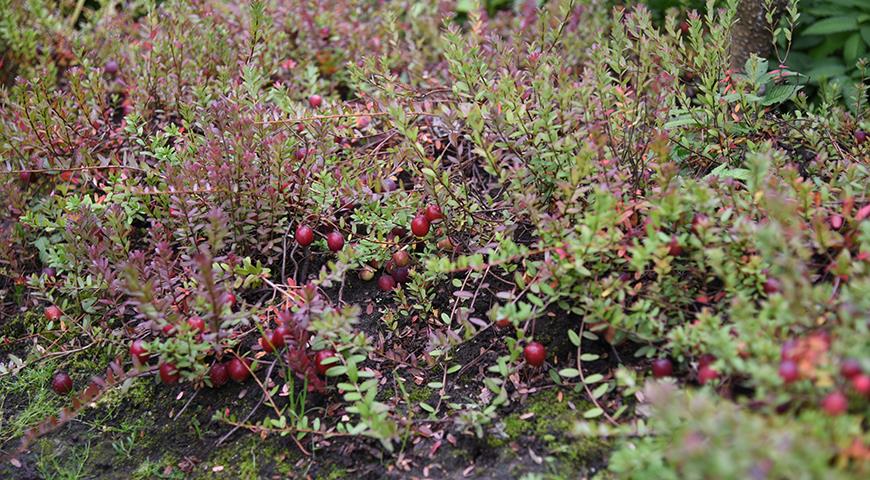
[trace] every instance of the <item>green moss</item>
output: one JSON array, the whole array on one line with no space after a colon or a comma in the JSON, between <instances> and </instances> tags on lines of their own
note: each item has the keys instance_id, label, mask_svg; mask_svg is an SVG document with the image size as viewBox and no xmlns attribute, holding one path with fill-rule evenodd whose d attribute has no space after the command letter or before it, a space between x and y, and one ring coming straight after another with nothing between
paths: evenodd
<instances>
[{"instance_id":1,"label":"green moss","mask_svg":"<svg viewBox=\"0 0 870 480\"><path fill-rule=\"evenodd\" d=\"M499 437L490 435L488 439L489 446L497 448L525 437L532 437L543 443L547 449L546 453L561 461L563 466L556 470L580 468L592 461L600 459L610 448L608 441L593 437L577 439L569 436L575 422L580 419L583 411L591 408L591 404L576 395L563 392L564 398L559 402L557 390L549 390L530 397L528 402L521 411L512 414L502 419L500 425L503 436ZM574 405L576 409L569 408L569 401Z\"/></svg>"},{"instance_id":2,"label":"green moss","mask_svg":"<svg viewBox=\"0 0 870 480\"><path fill-rule=\"evenodd\" d=\"M337 480L345 478L348 476L347 470L336 465L332 465L330 470L324 475L319 475L316 477L320 480Z\"/></svg>"},{"instance_id":3,"label":"green moss","mask_svg":"<svg viewBox=\"0 0 870 480\"><path fill-rule=\"evenodd\" d=\"M204 462L206 467L201 478L229 478L252 479L261 478L264 472L272 472L287 476L294 472L293 465L300 456L293 447L286 446L280 437L270 437L263 441L257 435L247 435L237 440L223 445L213 452L212 456ZM216 465L224 468L217 474L211 471Z\"/></svg>"}]
</instances>

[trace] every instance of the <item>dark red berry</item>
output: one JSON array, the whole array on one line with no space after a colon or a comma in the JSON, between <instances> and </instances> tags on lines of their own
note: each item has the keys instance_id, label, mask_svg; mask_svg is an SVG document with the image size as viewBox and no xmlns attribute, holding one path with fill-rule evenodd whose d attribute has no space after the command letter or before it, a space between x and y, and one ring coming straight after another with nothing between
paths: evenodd
<instances>
[{"instance_id":1,"label":"dark red berry","mask_svg":"<svg viewBox=\"0 0 870 480\"><path fill-rule=\"evenodd\" d=\"M859 374L851 379L852 385L856 392L864 396L870 396L870 376L863 374Z\"/></svg>"},{"instance_id":2,"label":"dark red berry","mask_svg":"<svg viewBox=\"0 0 870 480\"><path fill-rule=\"evenodd\" d=\"M159 368L159 375L161 379L164 384L172 384L177 383L180 377L179 376L178 370L174 364L170 363L162 363Z\"/></svg>"},{"instance_id":3,"label":"dark red berry","mask_svg":"<svg viewBox=\"0 0 870 480\"><path fill-rule=\"evenodd\" d=\"M321 106L322 102L322 97L319 95L315 94L310 96L309 95L308 101L311 108L317 108Z\"/></svg>"},{"instance_id":4,"label":"dark red berry","mask_svg":"<svg viewBox=\"0 0 870 480\"><path fill-rule=\"evenodd\" d=\"M237 301L237 299L235 295L229 292L224 295L224 302L230 306L230 308L232 308L236 305Z\"/></svg>"},{"instance_id":5,"label":"dark red berry","mask_svg":"<svg viewBox=\"0 0 870 480\"><path fill-rule=\"evenodd\" d=\"M314 232L312 228L306 225L299 225L296 230L295 235L295 239L299 245L304 247L310 245L314 240Z\"/></svg>"},{"instance_id":6,"label":"dark red berry","mask_svg":"<svg viewBox=\"0 0 870 480\"><path fill-rule=\"evenodd\" d=\"M337 362L324 363L327 359L335 356L335 352L331 350L319 350L315 355L315 363L316 371L322 376L326 375L326 373L329 369L337 364Z\"/></svg>"},{"instance_id":7,"label":"dark red berry","mask_svg":"<svg viewBox=\"0 0 870 480\"><path fill-rule=\"evenodd\" d=\"M167 324L162 327L162 331L164 335L169 336L173 334L175 330L175 326L171 324Z\"/></svg>"},{"instance_id":8,"label":"dark red berry","mask_svg":"<svg viewBox=\"0 0 870 480\"><path fill-rule=\"evenodd\" d=\"M119 72L119 67L118 63L113 60L110 60L105 63L104 68L104 72L110 75L115 75Z\"/></svg>"},{"instance_id":9,"label":"dark red berry","mask_svg":"<svg viewBox=\"0 0 870 480\"><path fill-rule=\"evenodd\" d=\"M230 378L236 382L241 383L245 381L250 375L249 367L251 362L246 359L244 361L238 358L234 358L229 361L227 367Z\"/></svg>"},{"instance_id":10,"label":"dark red berry","mask_svg":"<svg viewBox=\"0 0 870 480\"><path fill-rule=\"evenodd\" d=\"M206 328L205 321L201 317L197 316L193 316L188 319L188 324L193 330L201 332L205 332Z\"/></svg>"},{"instance_id":11,"label":"dark red berry","mask_svg":"<svg viewBox=\"0 0 870 480\"><path fill-rule=\"evenodd\" d=\"M229 375L228 370L226 364L222 363L215 363L211 368L209 373L209 377L212 385L212 387L216 388L222 386L227 383L229 379Z\"/></svg>"},{"instance_id":12,"label":"dark red berry","mask_svg":"<svg viewBox=\"0 0 870 480\"><path fill-rule=\"evenodd\" d=\"M21 171L23 172L19 172L19 179L21 182L26 184L31 182L32 177L32 173L29 171Z\"/></svg>"},{"instance_id":13,"label":"dark red berry","mask_svg":"<svg viewBox=\"0 0 870 480\"><path fill-rule=\"evenodd\" d=\"M327 236L327 245L329 249L333 252L338 252L343 248L345 241L343 236L338 230L330 232Z\"/></svg>"},{"instance_id":14,"label":"dark red berry","mask_svg":"<svg viewBox=\"0 0 870 480\"><path fill-rule=\"evenodd\" d=\"M713 363L716 359L715 355L709 354L703 354L698 358L699 367L708 366Z\"/></svg>"},{"instance_id":15,"label":"dark red berry","mask_svg":"<svg viewBox=\"0 0 870 480\"><path fill-rule=\"evenodd\" d=\"M144 342L140 339L135 339L131 344L129 349L131 357L136 359L140 364L146 364L149 358L149 354L146 347Z\"/></svg>"},{"instance_id":16,"label":"dark red berry","mask_svg":"<svg viewBox=\"0 0 870 480\"><path fill-rule=\"evenodd\" d=\"M763 284L763 288L764 292L768 295L780 292L782 289L782 284L777 279L773 278L767 278Z\"/></svg>"},{"instance_id":17,"label":"dark red berry","mask_svg":"<svg viewBox=\"0 0 870 480\"><path fill-rule=\"evenodd\" d=\"M60 395L66 395L71 391L73 387L73 383L71 377L67 373L63 372L57 372L54 376L51 383L51 387L53 391Z\"/></svg>"},{"instance_id":18,"label":"dark red berry","mask_svg":"<svg viewBox=\"0 0 870 480\"><path fill-rule=\"evenodd\" d=\"M500 328L506 328L510 326L511 322L509 318L507 317L500 317L495 321L495 325Z\"/></svg>"},{"instance_id":19,"label":"dark red berry","mask_svg":"<svg viewBox=\"0 0 870 480\"><path fill-rule=\"evenodd\" d=\"M444 217L440 206L436 204L431 204L426 207L424 214L427 220L431 223L435 223L443 219Z\"/></svg>"},{"instance_id":20,"label":"dark red berry","mask_svg":"<svg viewBox=\"0 0 870 480\"><path fill-rule=\"evenodd\" d=\"M427 219L425 215L416 215L413 219L411 223L411 230L414 235L418 237L423 237L427 235L430 227L430 223Z\"/></svg>"},{"instance_id":21,"label":"dark red berry","mask_svg":"<svg viewBox=\"0 0 870 480\"><path fill-rule=\"evenodd\" d=\"M824 397L821 404L822 408L828 415L837 416L845 413L848 407L848 402L846 397L841 391L834 391Z\"/></svg>"},{"instance_id":22,"label":"dark red berry","mask_svg":"<svg viewBox=\"0 0 870 480\"><path fill-rule=\"evenodd\" d=\"M378 287L383 291L389 291L393 290L396 286L396 281L391 275L387 274L382 274L378 279Z\"/></svg>"},{"instance_id":23,"label":"dark red berry","mask_svg":"<svg viewBox=\"0 0 870 480\"><path fill-rule=\"evenodd\" d=\"M858 375L862 373L862 369L861 364L858 360L854 359L844 359L841 364L840 371L841 375L847 379L851 379Z\"/></svg>"},{"instance_id":24,"label":"dark red berry","mask_svg":"<svg viewBox=\"0 0 870 480\"><path fill-rule=\"evenodd\" d=\"M799 372L797 364L791 360L783 360L780 364L778 372L780 377L785 384L791 383L799 379Z\"/></svg>"},{"instance_id":25,"label":"dark red berry","mask_svg":"<svg viewBox=\"0 0 870 480\"><path fill-rule=\"evenodd\" d=\"M664 358L660 358L653 361L652 366L652 373L655 378L660 378L669 377L673 375L673 365L670 359Z\"/></svg>"},{"instance_id":26,"label":"dark red berry","mask_svg":"<svg viewBox=\"0 0 870 480\"><path fill-rule=\"evenodd\" d=\"M856 130L854 133L854 138L857 145L862 145L867 139L867 133L862 130Z\"/></svg>"},{"instance_id":27,"label":"dark red berry","mask_svg":"<svg viewBox=\"0 0 870 480\"><path fill-rule=\"evenodd\" d=\"M407 251L401 250L396 252L392 255L392 259L396 266L405 267L409 265L410 261L410 256Z\"/></svg>"},{"instance_id":28,"label":"dark red berry","mask_svg":"<svg viewBox=\"0 0 870 480\"><path fill-rule=\"evenodd\" d=\"M291 332L289 327L283 325L279 325L273 332L271 337L271 341L273 345L277 348L283 348L286 344L286 339L290 334Z\"/></svg>"},{"instance_id":29,"label":"dark red berry","mask_svg":"<svg viewBox=\"0 0 870 480\"><path fill-rule=\"evenodd\" d=\"M533 341L526 345L523 352L525 360L529 365L536 367L543 365L546 359L546 349L541 343Z\"/></svg>"},{"instance_id":30,"label":"dark red berry","mask_svg":"<svg viewBox=\"0 0 870 480\"><path fill-rule=\"evenodd\" d=\"M671 240L668 247L668 252L670 256L676 257L682 255L683 249L679 242L678 238L676 236L672 236Z\"/></svg>"},{"instance_id":31,"label":"dark red berry","mask_svg":"<svg viewBox=\"0 0 870 480\"><path fill-rule=\"evenodd\" d=\"M56 321L60 319L62 315L62 313L58 306L54 305L47 307L44 311L45 318L50 321Z\"/></svg>"},{"instance_id":32,"label":"dark red berry","mask_svg":"<svg viewBox=\"0 0 870 480\"><path fill-rule=\"evenodd\" d=\"M399 284L405 283L409 280L410 272L408 267L396 267L391 275L395 281Z\"/></svg>"},{"instance_id":33,"label":"dark red berry","mask_svg":"<svg viewBox=\"0 0 870 480\"><path fill-rule=\"evenodd\" d=\"M698 373L698 380L701 385L703 385L715 379L719 376L718 372L709 365L704 365L699 368Z\"/></svg>"},{"instance_id":34,"label":"dark red berry","mask_svg":"<svg viewBox=\"0 0 870 480\"><path fill-rule=\"evenodd\" d=\"M271 343L272 332L265 332L264 336L259 339L259 343L263 351L269 353L273 352L276 348L272 342Z\"/></svg>"},{"instance_id":35,"label":"dark red berry","mask_svg":"<svg viewBox=\"0 0 870 480\"><path fill-rule=\"evenodd\" d=\"M690 26L688 22L684 20L680 23L679 27L682 34L688 34L690 30Z\"/></svg>"}]
</instances>

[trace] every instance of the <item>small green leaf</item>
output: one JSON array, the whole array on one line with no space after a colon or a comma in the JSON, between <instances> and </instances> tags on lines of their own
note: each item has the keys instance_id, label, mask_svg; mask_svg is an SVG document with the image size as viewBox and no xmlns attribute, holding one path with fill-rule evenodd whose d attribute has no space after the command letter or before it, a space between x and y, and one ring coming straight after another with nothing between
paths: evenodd
<instances>
[{"instance_id":1,"label":"small green leaf","mask_svg":"<svg viewBox=\"0 0 870 480\"><path fill-rule=\"evenodd\" d=\"M584 418L590 419L599 417L600 416L604 413L602 409L596 407L589 410L588 410L583 414Z\"/></svg>"}]
</instances>

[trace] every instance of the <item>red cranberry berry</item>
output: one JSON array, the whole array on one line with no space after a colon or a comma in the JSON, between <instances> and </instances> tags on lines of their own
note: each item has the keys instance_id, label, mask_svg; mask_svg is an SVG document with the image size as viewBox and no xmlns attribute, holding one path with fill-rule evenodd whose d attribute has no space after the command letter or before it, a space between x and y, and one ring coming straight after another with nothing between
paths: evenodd
<instances>
[{"instance_id":1,"label":"red cranberry berry","mask_svg":"<svg viewBox=\"0 0 870 480\"><path fill-rule=\"evenodd\" d=\"M230 306L230 308L232 308L236 305L237 301L237 299L235 295L229 292L224 295L224 302Z\"/></svg>"},{"instance_id":2,"label":"red cranberry berry","mask_svg":"<svg viewBox=\"0 0 870 480\"><path fill-rule=\"evenodd\" d=\"M129 349L131 357L136 359L140 364L146 364L149 358L149 354L146 348L145 343L140 339L135 339L131 344Z\"/></svg>"},{"instance_id":3,"label":"red cranberry berry","mask_svg":"<svg viewBox=\"0 0 870 480\"><path fill-rule=\"evenodd\" d=\"M321 106L322 102L322 97L319 95L315 94L310 96L309 95L308 101L311 108L317 108Z\"/></svg>"},{"instance_id":4,"label":"red cranberry berry","mask_svg":"<svg viewBox=\"0 0 870 480\"><path fill-rule=\"evenodd\" d=\"M688 21L685 20L680 23L679 27L682 34L688 34L690 30L690 26L688 22Z\"/></svg>"},{"instance_id":5,"label":"red cranberry berry","mask_svg":"<svg viewBox=\"0 0 870 480\"><path fill-rule=\"evenodd\" d=\"M117 62L113 60L110 60L105 63L104 68L104 72L108 74L113 76L117 74L119 70L119 66Z\"/></svg>"},{"instance_id":6,"label":"red cranberry berry","mask_svg":"<svg viewBox=\"0 0 870 480\"><path fill-rule=\"evenodd\" d=\"M188 319L188 324L192 330L202 332L206 332L206 326L204 321L201 317L197 316L193 316Z\"/></svg>"},{"instance_id":7,"label":"red cranberry berry","mask_svg":"<svg viewBox=\"0 0 870 480\"><path fill-rule=\"evenodd\" d=\"M677 237L676 236L672 236L671 240L668 246L668 252L670 256L676 257L682 255L683 251L683 247L681 246Z\"/></svg>"},{"instance_id":8,"label":"red cranberry berry","mask_svg":"<svg viewBox=\"0 0 870 480\"><path fill-rule=\"evenodd\" d=\"M424 214L427 220L431 223L436 223L444 218L442 211L439 205L435 204L431 204L426 207Z\"/></svg>"},{"instance_id":9,"label":"red cranberry berry","mask_svg":"<svg viewBox=\"0 0 870 480\"><path fill-rule=\"evenodd\" d=\"M713 363L716 359L715 355L709 354L703 354L698 358L699 367L708 366Z\"/></svg>"},{"instance_id":10,"label":"red cranberry berry","mask_svg":"<svg viewBox=\"0 0 870 480\"><path fill-rule=\"evenodd\" d=\"M321 376L325 376L327 371L332 367L336 365L336 362L324 363L327 359L335 356L335 352L331 350L321 350L316 353L315 358L315 364L316 370Z\"/></svg>"},{"instance_id":11,"label":"red cranberry berry","mask_svg":"<svg viewBox=\"0 0 870 480\"><path fill-rule=\"evenodd\" d=\"M837 416L845 413L848 407L848 402L846 397L841 391L834 391L823 398L821 405L823 410L830 416Z\"/></svg>"},{"instance_id":12,"label":"red cranberry berry","mask_svg":"<svg viewBox=\"0 0 870 480\"><path fill-rule=\"evenodd\" d=\"M279 325L273 332L271 337L271 341L273 345L277 348L283 348L286 344L286 338L291 334L290 328L284 325Z\"/></svg>"},{"instance_id":13,"label":"red cranberry berry","mask_svg":"<svg viewBox=\"0 0 870 480\"><path fill-rule=\"evenodd\" d=\"M701 385L703 385L715 379L719 376L718 372L709 365L704 365L699 368L698 373L698 380Z\"/></svg>"},{"instance_id":14,"label":"red cranberry berry","mask_svg":"<svg viewBox=\"0 0 870 480\"><path fill-rule=\"evenodd\" d=\"M314 232L312 228L306 225L299 225L296 230L295 235L295 239L298 244L304 247L310 245L314 240Z\"/></svg>"},{"instance_id":15,"label":"red cranberry berry","mask_svg":"<svg viewBox=\"0 0 870 480\"><path fill-rule=\"evenodd\" d=\"M71 377L67 373L63 372L57 372L54 376L51 383L51 387L57 394L62 395L66 395L71 391L73 387L73 383Z\"/></svg>"},{"instance_id":16,"label":"red cranberry berry","mask_svg":"<svg viewBox=\"0 0 870 480\"><path fill-rule=\"evenodd\" d=\"M418 237L423 237L427 235L430 227L430 223L427 219L425 215L416 215L413 219L411 223L411 229L413 234Z\"/></svg>"},{"instance_id":17,"label":"red cranberry berry","mask_svg":"<svg viewBox=\"0 0 870 480\"><path fill-rule=\"evenodd\" d=\"M44 314L46 319L50 321L56 321L60 319L62 315L61 310L56 305L51 305L44 310Z\"/></svg>"},{"instance_id":18,"label":"red cranberry berry","mask_svg":"<svg viewBox=\"0 0 870 480\"><path fill-rule=\"evenodd\" d=\"M230 378L238 383L244 382L250 375L249 365L250 367L250 361L246 359L244 361L238 358L234 358L229 361L227 367Z\"/></svg>"},{"instance_id":19,"label":"red cranberry berry","mask_svg":"<svg viewBox=\"0 0 870 480\"><path fill-rule=\"evenodd\" d=\"M763 289L765 293L769 295L780 292L782 289L782 285L780 281L774 278L768 277L763 284Z\"/></svg>"},{"instance_id":20,"label":"red cranberry berry","mask_svg":"<svg viewBox=\"0 0 870 480\"><path fill-rule=\"evenodd\" d=\"M399 284L403 284L408 282L410 276L410 272L408 267L396 267L391 275L395 281Z\"/></svg>"},{"instance_id":21,"label":"red cranberry berry","mask_svg":"<svg viewBox=\"0 0 870 480\"><path fill-rule=\"evenodd\" d=\"M870 376L863 374L859 374L851 379L852 385L856 392L864 396L870 396Z\"/></svg>"},{"instance_id":22,"label":"red cranberry berry","mask_svg":"<svg viewBox=\"0 0 870 480\"><path fill-rule=\"evenodd\" d=\"M222 363L215 363L211 368L209 373L209 377L213 388L217 388L222 386L227 383L229 379L229 375L228 370L226 364Z\"/></svg>"},{"instance_id":23,"label":"red cranberry berry","mask_svg":"<svg viewBox=\"0 0 870 480\"><path fill-rule=\"evenodd\" d=\"M343 235L338 231L337 230L330 232L327 236L327 245L330 251L334 252L338 252L343 248L345 241Z\"/></svg>"},{"instance_id":24,"label":"red cranberry berry","mask_svg":"<svg viewBox=\"0 0 870 480\"><path fill-rule=\"evenodd\" d=\"M544 364L546 357L546 349L541 343L534 341L526 345L523 352L525 360L528 364L534 367L539 367Z\"/></svg>"},{"instance_id":25,"label":"red cranberry berry","mask_svg":"<svg viewBox=\"0 0 870 480\"><path fill-rule=\"evenodd\" d=\"M854 138L857 145L862 145L867 139L867 133L862 130L856 130L854 133Z\"/></svg>"},{"instance_id":26,"label":"red cranberry berry","mask_svg":"<svg viewBox=\"0 0 870 480\"><path fill-rule=\"evenodd\" d=\"M780 364L778 372L780 377L785 384L791 383L799 379L799 372L797 364L791 360L783 360Z\"/></svg>"},{"instance_id":27,"label":"red cranberry berry","mask_svg":"<svg viewBox=\"0 0 870 480\"><path fill-rule=\"evenodd\" d=\"M670 359L664 358L660 358L653 361L652 366L652 372L655 378L660 378L669 377L673 375L673 365Z\"/></svg>"},{"instance_id":28,"label":"red cranberry berry","mask_svg":"<svg viewBox=\"0 0 870 480\"><path fill-rule=\"evenodd\" d=\"M178 370L174 364L170 363L162 363L159 368L159 375L161 379L164 384L174 384L178 382L179 378L179 374Z\"/></svg>"},{"instance_id":29,"label":"red cranberry berry","mask_svg":"<svg viewBox=\"0 0 870 480\"><path fill-rule=\"evenodd\" d=\"M844 359L841 364L840 368L840 372L843 377L847 379L851 379L858 375L862 373L862 369L861 365L859 361L855 359Z\"/></svg>"},{"instance_id":30,"label":"red cranberry berry","mask_svg":"<svg viewBox=\"0 0 870 480\"><path fill-rule=\"evenodd\" d=\"M379 277L378 282L378 287L383 291L390 291L396 288L396 281L390 274L384 274Z\"/></svg>"},{"instance_id":31,"label":"red cranberry berry","mask_svg":"<svg viewBox=\"0 0 870 480\"><path fill-rule=\"evenodd\" d=\"M273 352L276 348L271 341L272 332L265 332L263 337L259 338L259 343L261 347L264 352L269 353Z\"/></svg>"}]
</instances>

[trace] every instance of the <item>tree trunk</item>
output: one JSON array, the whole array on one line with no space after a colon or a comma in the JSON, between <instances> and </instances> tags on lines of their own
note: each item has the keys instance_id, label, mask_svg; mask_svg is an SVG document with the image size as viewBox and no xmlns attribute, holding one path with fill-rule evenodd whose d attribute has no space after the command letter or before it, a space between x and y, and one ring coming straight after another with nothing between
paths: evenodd
<instances>
[{"instance_id":1,"label":"tree trunk","mask_svg":"<svg viewBox=\"0 0 870 480\"><path fill-rule=\"evenodd\" d=\"M738 7L737 20L732 29L732 43L730 47L731 61L731 67L737 71L742 70L746 61L753 53L763 58L771 54L772 38L766 18L765 0L741 0ZM774 15L774 25L776 25L787 0L775 0L773 4L776 11Z\"/></svg>"}]
</instances>

